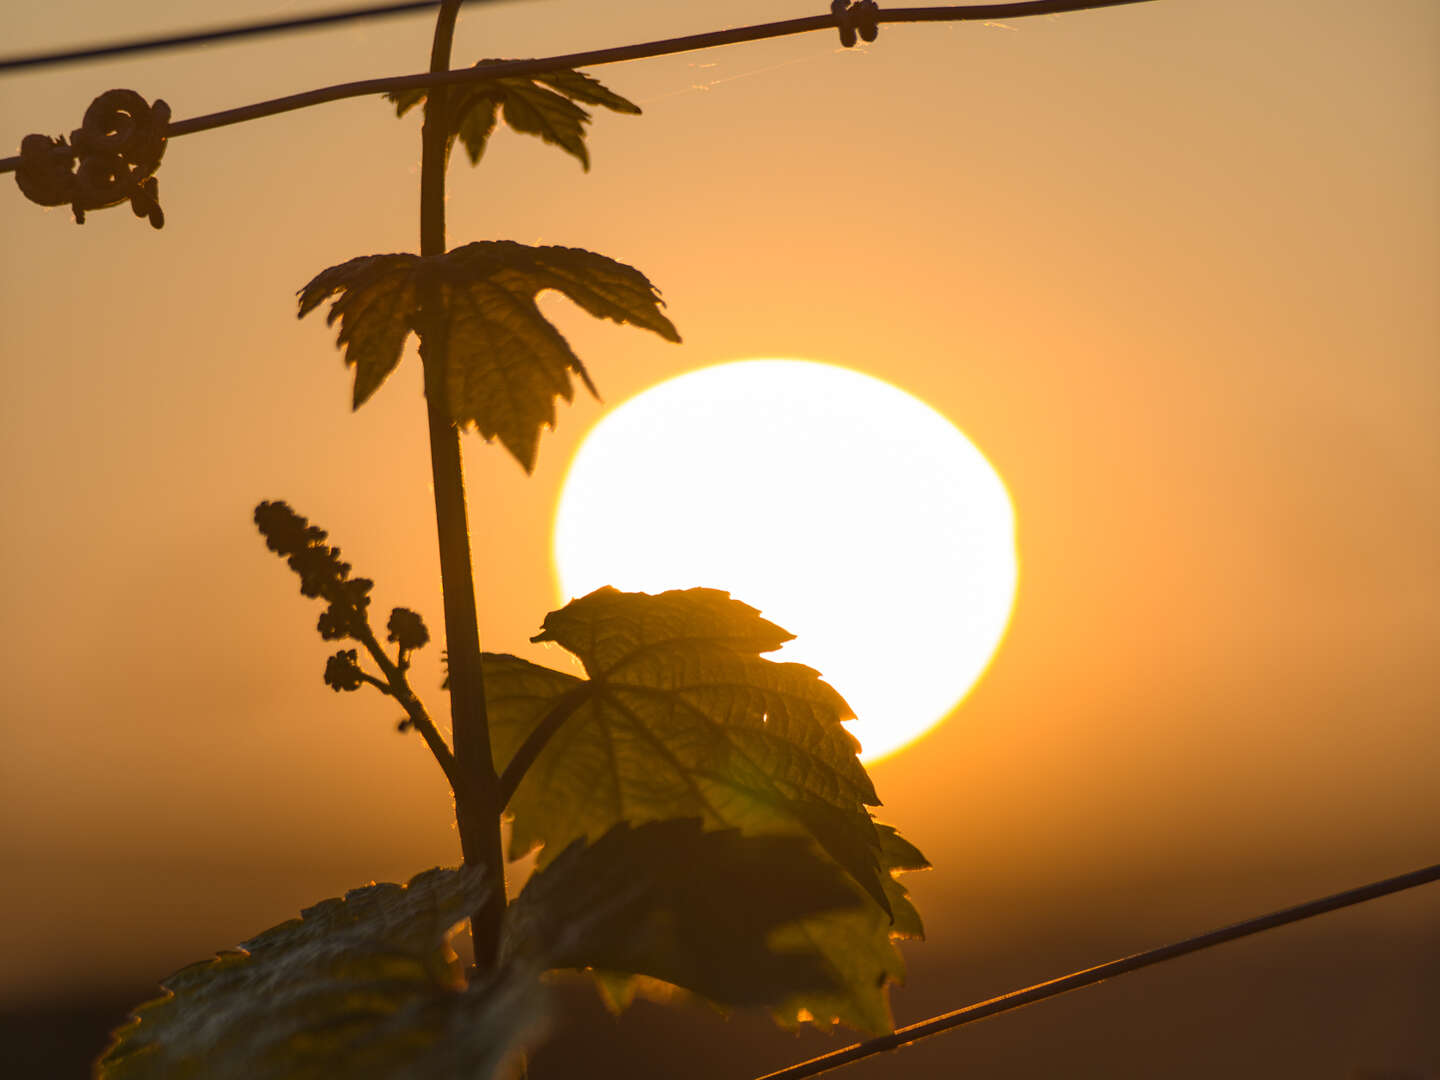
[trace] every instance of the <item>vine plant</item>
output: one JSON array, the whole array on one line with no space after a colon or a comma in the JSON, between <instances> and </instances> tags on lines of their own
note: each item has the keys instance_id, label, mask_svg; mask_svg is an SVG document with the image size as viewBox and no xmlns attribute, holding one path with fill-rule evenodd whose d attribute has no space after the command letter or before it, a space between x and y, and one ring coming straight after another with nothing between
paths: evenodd
<instances>
[{"instance_id":1,"label":"vine plant","mask_svg":"<svg viewBox=\"0 0 1440 1080\"><path fill-rule=\"evenodd\" d=\"M601 589L547 615L535 640L559 643L583 663L585 678L480 649L459 436L471 427L532 470L542 428L555 424L555 399L572 399L575 379L595 392L583 363L535 305L538 292L557 289L587 312L680 341L655 288L639 270L590 251L485 240L448 248L444 215L446 166L457 141L478 164L499 121L556 146L588 168L587 106L634 114L641 109L588 75L571 69L390 93L398 115L423 109L420 253L359 256L320 272L298 293L301 317L328 302L359 408L395 369L410 333L419 336L443 588L452 744L448 744L408 678L411 655L431 640L421 615L400 606L389 612L383 644L370 618L372 580L354 575L324 531L280 501L261 502L253 515L266 543L299 577L302 594L324 601L319 634L344 645L327 660L323 679L339 693L371 686L404 708L400 729L421 734L453 789L463 866L349 892L164 981L165 996L138 1008L95 1067L102 1080L159 1077L486 1077L503 1074L546 1027L542 974L553 969L588 969L611 1006L623 1008L644 978L672 984L723 1006L763 1006L782 1024L848 1025L876 1035L892 1029L886 989L904 970L894 939L921 935L921 922L895 875L929 865L918 850L869 814L879 801L843 722L854 714L813 669L765 658L791 636L727 593L699 588L652 595ZM156 179L168 109L128 93L99 102L71 148L56 139L22 145L21 186L33 199L85 211L127 200L160 227ZM429 70L447 72L460 0L445 0L437 17ZM505 863L539 849L536 870L513 904L506 906ZM874 39L873 1L840 21L843 40ZM113 152L69 181L68 154L103 145ZM474 965L460 965L450 937L468 919ZM127 165L118 140L143 132L145 156Z\"/></svg>"},{"instance_id":2,"label":"vine plant","mask_svg":"<svg viewBox=\"0 0 1440 1080\"><path fill-rule=\"evenodd\" d=\"M85 212L126 203L161 229L157 172L169 137L345 97L386 91L399 116L423 109L420 252L359 256L320 272L298 292L301 317L329 302L358 408L380 388L415 333L422 363L442 581L452 743L448 743L408 678L412 654L431 642L422 616L402 606L390 610L383 644L370 618L372 580L355 576L325 532L279 500L259 503L253 516L266 543L299 577L302 594L326 603L316 629L343 646L326 660L323 680L339 693L375 688L404 709L399 731L420 734L453 790L463 865L351 891L163 981L164 996L138 1007L94 1066L96 1080L292 1080L336 1076L375 1080L506 1077L548 1028L544 974L561 968L589 971L605 1001L618 1010L657 980L727 1007L764 1007L783 1025L848 1026L878 1037L772 1075L796 1080L997 1012L1269 928L1440 879L1437 865L1109 963L892 1032L887 989L904 974L896 940L924 934L898 875L929 865L915 847L870 815L879 800L843 722L853 714L841 696L809 668L765 658L791 636L727 593L703 587L651 595L603 588L546 615L534 640L559 644L582 663L585 678L480 649L461 459L460 432L473 428L532 471L542 430L556 421L555 401L595 386L578 356L535 306L538 293L556 289L589 313L680 341L655 288L639 270L587 250L486 240L448 248L444 216L446 168L457 141L477 165L499 123L545 140L588 167L587 106L636 115L641 109L577 67L819 29L838 28L843 45L875 40L879 23L1040 15L1138 0L1060 0L880 11L873 0L833 0L830 14L542 61L481 61L471 72L449 70L459 0L440 0L428 74L336 86L173 124L166 104L123 89L99 95L70 139L27 135L18 157L0 161L32 202ZM537 851L536 869L513 903L506 904L506 863ZM462 965L451 940L468 923L474 963Z\"/></svg>"}]
</instances>

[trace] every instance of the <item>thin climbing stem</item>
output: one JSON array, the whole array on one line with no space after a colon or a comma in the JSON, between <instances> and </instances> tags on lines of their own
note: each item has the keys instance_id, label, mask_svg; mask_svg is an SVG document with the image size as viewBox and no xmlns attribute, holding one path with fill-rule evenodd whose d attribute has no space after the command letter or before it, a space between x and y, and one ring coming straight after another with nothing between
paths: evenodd
<instances>
[{"instance_id":1,"label":"thin climbing stem","mask_svg":"<svg viewBox=\"0 0 1440 1080\"><path fill-rule=\"evenodd\" d=\"M448 57L445 67L418 74L375 78L320 88L168 124L167 139L210 130L354 97L425 88L436 88L478 82L508 76L529 76L555 70L596 66L818 31L833 31L837 26L837 15L824 14L630 45L530 60L501 61L448 71ZM1032 0L1016 3L880 9L877 23L991 21L1067 13L1148 2L1153 0ZM14 171L21 159L17 156L0 160L0 173Z\"/></svg>"},{"instance_id":2,"label":"thin climbing stem","mask_svg":"<svg viewBox=\"0 0 1440 1080\"><path fill-rule=\"evenodd\" d=\"M758 1080L803 1080L884 1052L891 1051L960 1026L1091 985L1113 977L1305 919L1440 880L1440 864L1438 864L1274 912L1210 932L1084 970L968 1006L895 1031L889 1035L859 1043L768 1074Z\"/></svg>"},{"instance_id":3,"label":"thin climbing stem","mask_svg":"<svg viewBox=\"0 0 1440 1080\"><path fill-rule=\"evenodd\" d=\"M476 601L458 429L450 414L445 376L448 348L444 299L439 282L431 281L422 293L419 320L443 595L446 639L449 659L452 729L457 781L454 786L457 823L465 864L482 867L494 885L480 909L470 915L476 967L487 969L495 963L505 905L503 853L500 832L500 803L490 742L480 658ZM422 132L420 235L422 257L443 255L446 249L445 176L450 144L447 89L439 86L427 97ZM454 29L461 0L446 0L437 17L430 63L431 71L445 71L449 65Z\"/></svg>"}]
</instances>

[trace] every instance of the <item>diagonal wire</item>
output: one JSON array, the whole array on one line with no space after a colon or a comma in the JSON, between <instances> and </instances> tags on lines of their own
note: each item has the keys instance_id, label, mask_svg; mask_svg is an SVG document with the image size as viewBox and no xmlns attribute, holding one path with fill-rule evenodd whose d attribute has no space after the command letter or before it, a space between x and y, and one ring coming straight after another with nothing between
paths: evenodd
<instances>
[{"instance_id":1,"label":"diagonal wire","mask_svg":"<svg viewBox=\"0 0 1440 1080\"><path fill-rule=\"evenodd\" d=\"M538 59L483 62L472 67L442 72L376 78L325 87L170 123L166 131L167 138L218 128L348 98L445 85L456 85L648 58L837 28L839 15L827 14L709 32L675 38ZM877 23L981 21L1066 13L1153 2L1149 0L1025 0L1021 2L910 8L879 9ZM20 164L19 156L0 159L0 174L14 171Z\"/></svg>"},{"instance_id":2,"label":"diagonal wire","mask_svg":"<svg viewBox=\"0 0 1440 1080\"><path fill-rule=\"evenodd\" d=\"M859 1043L762 1076L757 1080L797 1080L815 1076L882 1052L890 1051L957 1027L1145 967L1328 912L1440 880L1439 864L1311 901L1161 947L1103 964L997 997L899 1029L888 1035Z\"/></svg>"},{"instance_id":3,"label":"diagonal wire","mask_svg":"<svg viewBox=\"0 0 1440 1080\"><path fill-rule=\"evenodd\" d=\"M0 72L59 65L78 61L169 49L205 43L334 25L347 22L419 12L439 7L442 0L409 0L409 2L379 4L342 9L283 20L238 24L206 30L113 43L82 48L0 57ZM497 2L501 0L471 0L472 3Z\"/></svg>"}]
</instances>

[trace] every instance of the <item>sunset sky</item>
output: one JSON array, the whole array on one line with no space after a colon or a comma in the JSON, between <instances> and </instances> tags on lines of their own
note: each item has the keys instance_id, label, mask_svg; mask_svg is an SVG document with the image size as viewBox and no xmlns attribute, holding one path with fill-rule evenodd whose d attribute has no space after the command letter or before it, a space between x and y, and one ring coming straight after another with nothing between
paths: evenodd
<instances>
[{"instance_id":1,"label":"sunset sky","mask_svg":"<svg viewBox=\"0 0 1440 1080\"><path fill-rule=\"evenodd\" d=\"M450 244L493 238L589 248L640 268L659 286L684 344L593 320L553 295L542 302L584 359L604 398L563 407L532 476L474 435L464 440L483 647L556 663L528 639L560 598L549 554L555 501L571 454L608 408L675 374L734 359L781 356L828 362L881 378L927 402L965 432L1004 478L1017 513L1021 584L1009 632L986 676L951 719L918 745L873 766L882 820L899 826L936 864L911 880L931 940L907 947L913 979L892 998L899 1023L1440 858L1440 7L1427 0L1164 0L1002 24L884 26L875 45L845 51L831 32L591 69L645 115L595 117L589 174L552 148L502 130L477 170L457 154L448 203ZM419 120L364 97L171 141L158 176L167 225L157 233L122 208L92 213L82 228L0 182L0 360L8 387L0 402L0 646L7 682L0 731L0 1005L149 982L347 888L459 861L447 788L419 739L395 734L398 711L375 694L337 696L323 684L317 609L254 531L253 505L279 497L323 526L375 588L376 605L416 607L437 631L441 609L419 366L412 352L371 402L352 415L349 374L320 316L296 322L294 292L317 271L356 255L417 249ZM1383 1066L1440 1071L1440 1036L1421 1019L1440 1010L1440 885L1205 958L1153 982L1088 990L1070 1075L1351 1075ZM421 17L0 78L0 144L74 129L94 95L120 85L169 102L177 119L349 79L424 70L431 20ZM520 0L462 11L454 59L542 56L824 12L826 4L749 0L717 5ZM331 8L332 2L113 3L7 0L0 21L5 53ZM973 1065L985 1077L1054 1075L998 1049L1046 1038L1041 1006L912 1051L937 1070ZM738 1073L776 1068L832 1044L758 1035ZM1172 1061L1116 1064L1096 1046L1135 1027ZM435 646L418 655L415 687L442 713ZM725 1024L707 1016L693 1038L725 1043Z\"/></svg>"}]
</instances>

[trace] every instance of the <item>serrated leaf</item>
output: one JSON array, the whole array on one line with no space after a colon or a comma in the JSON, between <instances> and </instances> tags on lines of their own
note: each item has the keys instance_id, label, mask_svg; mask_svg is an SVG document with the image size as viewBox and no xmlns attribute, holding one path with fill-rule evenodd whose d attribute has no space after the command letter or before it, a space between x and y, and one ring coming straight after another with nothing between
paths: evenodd
<instances>
[{"instance_id":1,"label":"serrated leaf","mask_svg":"<svg viewBox=\"0 0 1440 1080\"><path fill-rule=\"evenodd\" d=\"M489 1077L535 1034L545 1015L537 971L517 964L499 969L489 980L468 985L449 941L454 929L489 891L477 870L427 870L408 883L372 885L320 903L227 953L180 970L161 983L168 995L139 1007L94 1068L97 1080L312 1080L336 1076L362 1080L420 1080L438 1075Z\"/></svg>"},{"instance_id":2,"label":"serrated leaf","mask_svg":"<svg viewBox=\"0 0 1440 1080\"><path fill-rule=\"evenodd\" d=\"M535 135L578 159L587 172L590 164L585 138L585 125L590 117L588 111L577 105L562 94L526 79L505 79L498 82L499 103L505 122L518 133ZM478 162L477 148L466 145L473 162Z\"/></svg>"},{"instance_id":3,"label":"serrated leaf","mask_svg":"<svg viewBox=\"0 0 1440 1080\"><path fill-rule=\"evenodd\" d=\"M493 94L477 93L465 100L454 118L452 138L458 136L473 166L478 164L498 123L500 108L500 97Z\"/></svg>"},{"instance_id":4,"label":"serrated leaf","mask_svg":"<svg viewBox=\"0 0 1440 1080\"><path fill-rule=\"evenodd\" d=\"M534 469L541 429L555 426L555 399L573 400L572 373L594 394L595 389L581 361L558 330L540 313L535 299L543 290L558 290L591 315L648 329L673 342L680 340L652 283L635 268L589 251L554 246L532 247L508 241L483 241L465 245L438 257L392 254L359 257L322 271L299 292L299 314L303 316L334 296L327 321L341 324L337 344L345 349L345 362L355 368L354 408L364 403L398 363L407 337L417 325L422 285L434 285L444 306L448 344L444 381L451 417L462 427L472 425L488 440L498 439L528 472Z\"/></svg>"},{"instance_id":5,"label":"serrated leaf","mask_svg":"<svg viewBox=\"0 0 1440 1080\"><path fill-rule=\"evenodd\" d=\"M535 75L535 81L550 86L573 100L604 107L616 112L633 115L642 115L642 108L606 87L595 78L573 69L564 69Z\"/></svg>"},{"instance_id":6,"label":"serrated leaf","mask_svg":"<svg viewBox=\"0 0 1440 1080\"><path fill-rule=\"evenodd\" d=\"M796 994L773 1012L783 1026L795 1027L806 1021L825 1028L841 1022L868 1034L884 1034L894 1029L888 1001L888 987L903 980L905 964L895 942L904 938L924 938L923 924L904 887L895 878L901 872L929 868L928 860L890 826L877 825L881 840L886 893L894 921L871 902L849 910L822 914L778 930L773 944L822 960L836 975L841 987L837 990Z\"/></svg>"},{"instance_id":7,"label":"serrated leaf","mask_svg":"<svg viewBox=\"0 0 1440 1080\"><path fill-rule=\"evenodd\" d=\"M509 656L488 653L482 658L495 760L507 763L560 700L584 699L531 764L512 799L512 859L542 845L541 866L579 838L598 838L614 825L694 815L711 828L735 827L750 835L808 835L866 890L880 908L889 910L880 867L880 840L866 808L879 802L857 755L858 743L840 724L853 714L843 699L808 666L767 660L758 654L776 648L791 636L724 592L698 588L653 595L602 588L548 616L537 641L554 641L578 656L590 678L584 680Z\"/></svg>"},{"instance_id":8,"label":"serrated leaf","mask_svg":"<svg viewBox=\"0 0 1440 1080\"><path fill-rule=\"evenodd\" d=\"M841 988L831 966L813 951L773 948L774 931L801 919L868 904L834 862L819 853L807 839L797 836L742 836L737 830L703 831L699 819L673 819L634 826L619 823L591 845L578 840L532 877L507 913L504 956L542 955L555 966L647 975L700 994L725 1006L777 1006L797 993L835 993Z\"/></svg>"},{"instance_id":9,"label":"serrated leaf","mask_svg":"<svg viewBox=\"0 0 1440 1080\"><path fill-rule=\"evenodd\" d=\"M640 107L605 87L598 80L575 70L562 70L529 77L506 76L454 89L451 135L459 137L473 165L480 161L500 115L518 133L534 135L575 157L588 172L590 162L585 137L591 114L576 102L602 107L621 113L640 115ZM387 95L401 116L427 99L426 89L401 91Z\"/></svg>"},{"instance_id":10,"label":"serrated leaf","mask_svg":"<svg viewBox=\"0 0 1440 1080\"><path fill-rule=\"evenodd\" d=\"M396 117L403 117L412 109L425 101L428 95L426 87L416 88L387 92L385 96L396 108Z\"/></svg>"},{"instance_id":11,"label":"serrated leaf","mask_svg":"<svg viewBox=\"0 0 1440 1080\"><path fill-rule=\"evenodd\" d=\"M336 296L327 317L327 324L341 323L336 345L345 349L345 362L356 369L352 405L357 410L372 395L397 364L419 306L415 286L415 272L420 257L403 253L358 257L321 272L299 292L299 317L303 317L332 295Z\"/></svg>"},{"instance_id":12,"label":"serrated leaf","mask_svg":"<svg viewBox=\"0 0 1440 1080\"><path fill-rule=\"evenodd\" d=\"M868 1034L884 1034L894 1029L888 1001L888 987L903 980L904 962L895 944L896 940L924 938L922 920L895 876L902 871L928 868L928 861L890 826L878 825L884 849L883 862L890 874L885 887L895 917L893 922L851 882L859 906L851 910L823 914L779 929L771 938L772 947L806 955L829 970L837 986L830 990L796 993L771 1011L782 1027L796 1029L807 1023L825 1029L842 1023ZM663 1001L663 984L644 976L627 976L618 972L593 972L594 980L607 1007L618 1014L638 995Z\"/></svg>"}]
</instances>

